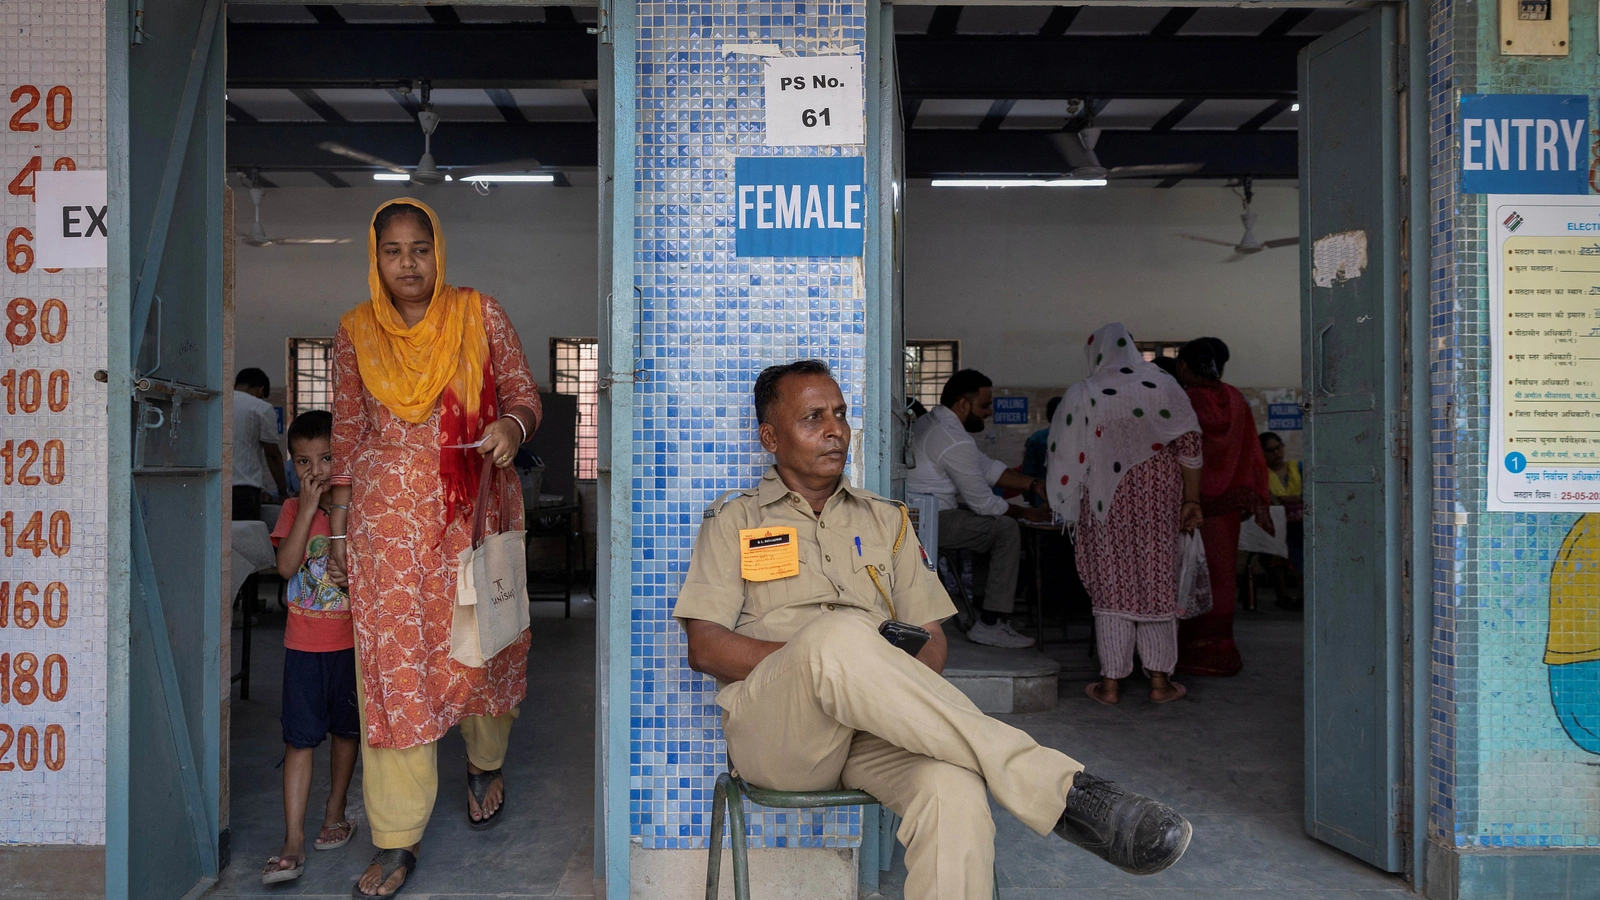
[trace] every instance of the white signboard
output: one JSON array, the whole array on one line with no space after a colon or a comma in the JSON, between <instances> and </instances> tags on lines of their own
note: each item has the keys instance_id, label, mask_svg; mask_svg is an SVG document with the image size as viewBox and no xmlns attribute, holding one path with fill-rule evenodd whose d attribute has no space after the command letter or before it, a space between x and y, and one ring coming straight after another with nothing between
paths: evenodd
<instances>
[{"instance_id":1,"label":"white signboard","mask_svg":"<svg viewBox=\"0 0 1600 900\"><path fill-rule=\"evenodd\" d=\"M863 59L860 55L768 58L765 65L765 87L766 145L771 146L859 145L864 143Z\"/></svg>"},{"instance_id":2,"label":"white signboard","mask_svg":"<svg viewBox=\"0 0 1600 900\"><path fill-rule=\"evenodd\" d=\"M103 225L91 224L87 211L79 220L100 247L88 263L54 255L40 222L62 230L62 209L40 210L51 190L79 197L83 181L95 183L83 203L104 221L106 149L106 37L104 0L51 0L0 4L0 185L0 233L5 261L0 268L0 576L0 844L105 844L107 579L107 394L93 373L105 365L107 289Z\"/></svg>"},{"instance_id":3,"label":"white signboard","mask_svg":"<svg viewBox=\"0 0 1600 900\"><path fill-rule=\"evenodd\" d=\"M1491 426L1488 465L1488 509L1500 511L1600 511L1600 195L1490 195L1487 206L1492 236L1490 263Z\"/></svg>"},{"instance_id":4,"label":"white signboard","mask_svg":"<svg viewBox=\"0 0 1600 900\"><path fill-rule=\"evenodd\" d=\"M108 209L105 170L85 171L40 172L36 175L34 192L36 251L36 264L42 267L57 268L106 268L107 239L106 218Z\"/></svg>"}]
</instances>

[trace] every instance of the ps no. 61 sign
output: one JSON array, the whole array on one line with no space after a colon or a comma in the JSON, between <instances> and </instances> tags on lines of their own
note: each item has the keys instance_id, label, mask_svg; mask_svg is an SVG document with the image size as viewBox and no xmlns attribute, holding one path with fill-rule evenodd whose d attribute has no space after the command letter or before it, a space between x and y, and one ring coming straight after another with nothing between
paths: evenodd
<instances>
[{"instance_id":1,"label":"ps no. 61 sign","mask_svg":"<svg viewBox=\"0 0 1600 900\"><path fill-rule=\"evenodd\" d=\"M766 61L765 90L766 144L772 146L858 145L864 143L864 105L861 55L770 58Z\"/></svg>"}]
</instances>

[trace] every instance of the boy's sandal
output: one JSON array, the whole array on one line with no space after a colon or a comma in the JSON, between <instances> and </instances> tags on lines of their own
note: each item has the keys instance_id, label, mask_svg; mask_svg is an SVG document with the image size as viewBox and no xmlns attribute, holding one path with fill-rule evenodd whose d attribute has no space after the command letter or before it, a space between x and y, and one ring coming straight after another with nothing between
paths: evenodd
<instances>
[{"instance_id":1,"label":"boy's sandal","mask_svg":"<svg viewBox=\"0 0 1600 900\"><path fill-rule=\"evenodd\" d=\"M261 878L262 885L271 885L296 880L302 877L305 871L303 859L286 859L294 864L291 868L284 869L280 865L286 858L278 856L273 856L267 861L266 868L263 872Z\"/></svg>"},{"instance_id":2,"label":"boy's sandal","mask_svg":"<svg viewBox=\"0 0 1600 900\"><path fill-rule=\"evenodd\" d=\"M313 843L314 849L318 851L329 851L341 848L350 842L356 831L356 824L346 821L330 825L323 826L317 840ZM335 840L324 841L324 836L330 833L343 836Z\"/></svg>"},{"instance_id":3,"label":"boy's sandal","mask_svg":"<svg viewBox=\"0 0 1600 900\"><path fill-rule=\"evenodd\" d=\"M378 883L380 889L398 870L405 869L405 878L393 892L388 894L366 893L361 890L359 877L352 889L353 900L382 900L396 896L404 889L415 869L418 858L407 848L382 849L373 857L372 864L380 867L380 879Z\"/></svg>"},{"instance_id":4,"label":"boy's sandal","mask_svg":"<svg viewBox=\"0 0 1600 900\"><path fill-rule=\"evenodd\" d=\"M480 819L473 819L470 806L467 813L469 827L475 830L485 830L494 826L506 806L506 793L502 769L497 769L475 774L470 772L467 775L467 786L480 811L484 809L486 796L495 779L502 780L502 801L495 811Z\"/></svg>"}]
</instances>

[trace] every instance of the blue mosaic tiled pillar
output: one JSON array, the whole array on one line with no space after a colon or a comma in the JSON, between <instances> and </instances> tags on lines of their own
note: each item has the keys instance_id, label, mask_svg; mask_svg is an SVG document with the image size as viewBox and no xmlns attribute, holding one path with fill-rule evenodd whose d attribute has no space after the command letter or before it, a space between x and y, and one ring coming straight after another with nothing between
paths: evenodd
<instances>
[{"instance_id":1,"label":"blue mosaic tiled pillar","mask_svg":"<svg viewBox=\"0 0 1600 900\"><path fill-rule=\"evenodd\" d=\"M1591 127L1600 113L1595 6L1571 5L1571 56L1558 58L1500 56L1496 4L1434 0L1430 51L1432 218L1432 346L1434 490L1432 537L1434 547L1429 838L1445 860L1429 865L1429 873L1449 873L1448 886L1459 899L1522 896L1596 896L1600 888L1600 855L1583 851L1600 847L1600 758L1573 743L1555 715L1543 653L1549 625L1549 577L1552 563L1575 516L1569 513L1488 512L1486 470L1490 444L1489 234L1484 197L1459 193L1459 135L1456 114L1459 95L1475 93L1582 93L1591 95Z\"/></svg>"},{"instance_id":2,"label":"blue mosaic tiled pillar","mask_svg":"<svg viewBox=\"0 0 1600 900\"><path fill-rule=\"evenodd\" d=\"M859 3L661 1L637 4L634 275L639 309L639 366L648 374L634 387L632 512L633 540L630 729L630 831L645 849L702 848L707 846L713 783L726 762L713 681L687 668L684 634L671 615L704 509L722 491L752 485L770 461L756 439L750 388L762 367L799 358L827 360L844 387L859 435L866 324L865 279L861 259L742 259L734 256L734 158L743 155L864 155L864 148L767 148L764 144L761 58L723 55L723 44L770 43L789 56L863 52L866 40L866 5ZM859 843L860 810L765 811L750 818L752 847L843 847Z\"/></svg>"}]
</instances>

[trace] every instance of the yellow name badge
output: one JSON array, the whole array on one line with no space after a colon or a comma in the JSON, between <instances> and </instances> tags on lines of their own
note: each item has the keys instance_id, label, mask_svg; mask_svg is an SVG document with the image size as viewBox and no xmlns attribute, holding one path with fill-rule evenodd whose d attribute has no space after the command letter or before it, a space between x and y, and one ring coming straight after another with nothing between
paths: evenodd
<instances>
[{"instance_id":1,"label":"yellow name badge","mask_svg":"<svg viewBox=\"0 0 1600 900\"><path fill-rule=\"evenodd\" d=\"M743 529L739 531L741 571L743 579L754 582L763 582L799 575L798 531L792 527L768 527L766 528Z\"/></svg>"}]
</instances>

